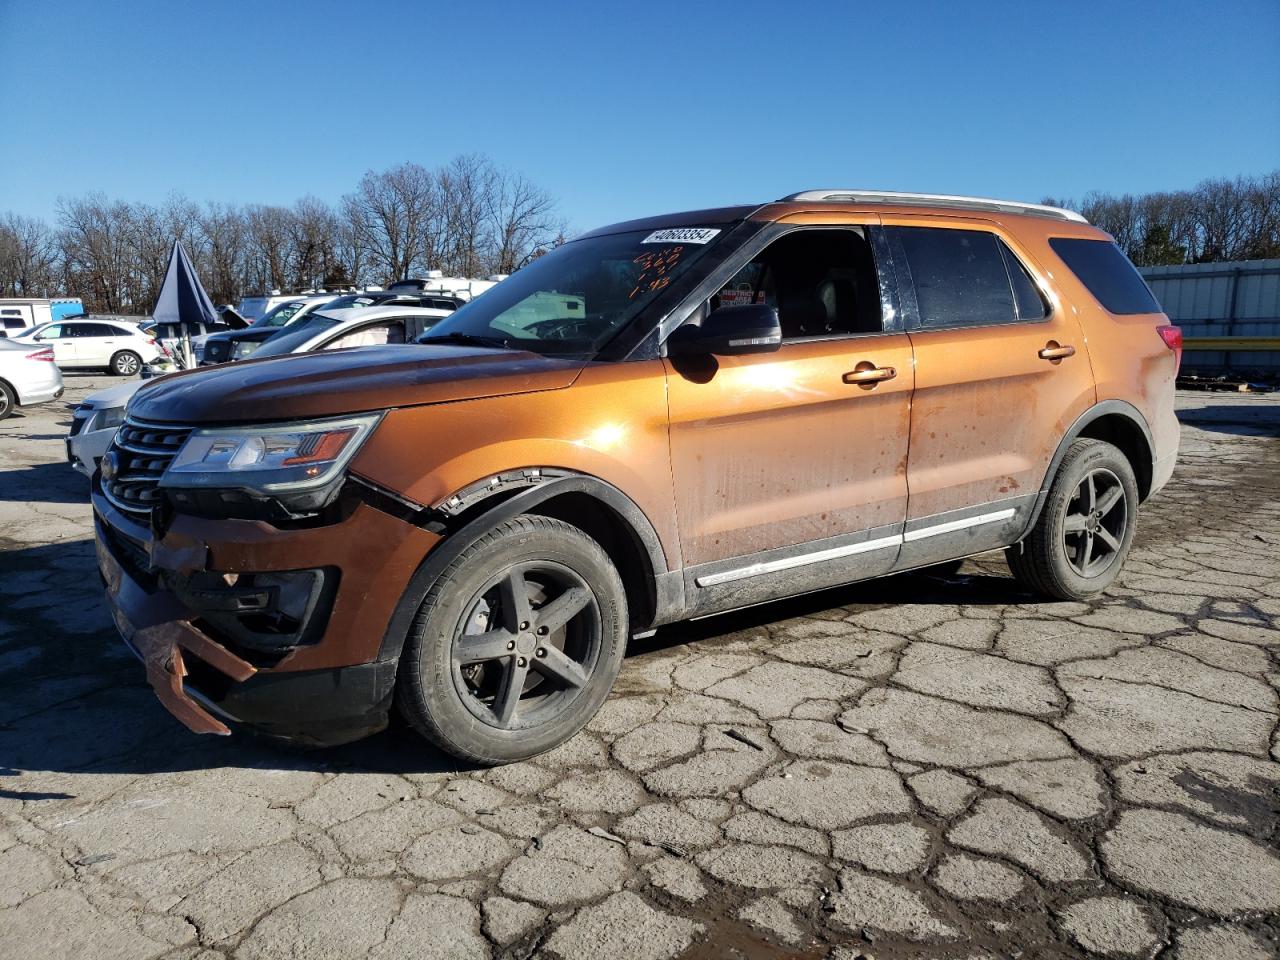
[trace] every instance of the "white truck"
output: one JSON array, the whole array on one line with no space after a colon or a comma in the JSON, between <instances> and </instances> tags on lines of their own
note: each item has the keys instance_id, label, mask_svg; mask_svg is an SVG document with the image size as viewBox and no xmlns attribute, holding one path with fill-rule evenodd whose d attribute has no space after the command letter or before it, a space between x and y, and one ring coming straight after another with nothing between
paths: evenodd
<instances>
[{"instance_id":1,"label":"white truck","mask_svg":"<svg viewBox=\"0 0 1280 960\"><path fill-rule=\"evenodd\" d=\"M81 298L0 298L0 336L10 336L16 332L70 316L85 314Z\"/></svg>"}]
</instances>

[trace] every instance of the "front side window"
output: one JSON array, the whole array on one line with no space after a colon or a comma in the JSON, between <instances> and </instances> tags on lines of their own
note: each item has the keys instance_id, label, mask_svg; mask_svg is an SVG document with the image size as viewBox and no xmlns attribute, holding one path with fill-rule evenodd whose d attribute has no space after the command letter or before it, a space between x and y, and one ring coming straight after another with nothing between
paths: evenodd
<instances>
[{"instance_id":1,"label":"front side window","mask_svg":"<svg viewBox=\"0 0 1280 960\"><path fill-rule=\"evenodd\" d=\"M1127 315L1158 313L1162 310L1148 286L1134 266L1113 242L1091 239L1056 237L1049 240L1050 246L1102 306L1112 314Z\"/></svg>"},{"instance_id":2,"label":"front side window","mask_svg":"<svg viewBox=\"0 0 1280 960\"><path fill-rule=\"evenodd\" d=\"M715 226L651 231L634 231L583 238L558 247L450 315L434 327L422 342L451 339L470 340L541 353L578 356L594 354L712 248L723 231Z\"/></svg>"},{"instance_id":3,"label":"front side window","mask_svg":"<svg viewBox=\"0 0 1280 960\"><path fill-rule=\"evenodd\" d=\"M809 229L792 232L768 245L728 281L711 299L710 308L747 304L765 304L777 308L784 341L883 332L882 307L872 247L860 229Z\"/></svg>"},{"instance_id":4,"label":"front side window","mask_svg":"<svg viewBox=\"0 0 1280 960\"><path fill-rule=\"evenodd\" d=\"M379 323L366 325L338 337L324 346L324 350L331 350L355 347L405 343L404 325L399 319Z\"/></svg>"}]
</instances>

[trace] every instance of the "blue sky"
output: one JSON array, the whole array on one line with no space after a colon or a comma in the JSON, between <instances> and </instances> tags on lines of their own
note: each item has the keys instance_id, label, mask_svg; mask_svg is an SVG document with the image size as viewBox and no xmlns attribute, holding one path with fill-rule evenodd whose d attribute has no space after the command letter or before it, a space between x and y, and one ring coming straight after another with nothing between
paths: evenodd
<instances>
[{"instance_id":1,"label":"blue sky","mask_svg":"<svg viewBox=\"0 0 1280 960\"><path fill-rule=\"evenodd\" d=\"M1142 2L695 3L527 2L386 2L0 0L0 209L51 217L58 197L100 191L119 199L157 201L173 190L200 201L289 203L308 193L334 202L367 171L410 160L433 166L461 152L480 151L551 190L574 229L665 210L769 199L806 187L835 186L985 194L1018 199L1180 188L1206 177L1263 172L1280 166L1280 1Z\"/></svg>"}]
</instances>

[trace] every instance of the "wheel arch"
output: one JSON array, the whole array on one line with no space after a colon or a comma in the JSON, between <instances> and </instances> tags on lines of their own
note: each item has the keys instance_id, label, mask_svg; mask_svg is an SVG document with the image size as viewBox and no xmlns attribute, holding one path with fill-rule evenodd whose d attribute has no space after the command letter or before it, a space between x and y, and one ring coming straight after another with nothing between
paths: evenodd
<instances>
[{"instance_id":1,"label":"wheel arch","mask_svg":"<svg viewBox=\"0 0 1280 960\"><path fill-rule=\"evenodd\" d=\"M604 480L582 473L534 468L503 475L522 478L514 483L486 483L484 488L470 487L441 501L444 508L456 502L461 509L446 516L447 535L424 559L411 578L385 631L378 659L398 656L416 611L434 581L463 550L499 522L524 513L553 517L576 527L599 542L617 566L626 591L632 632L642 632L676 617L683 608L683 580L669 569L664 549L651 521L629 496Z\"/></svg>"},{"instance_id":2,"label":"wheel arch","mask_svg":"<svg viewBox=\"0 0 1280 960\"><path fill-rule=\"evenodd\" d=\"M1050 462L1033 510L1023 533L1024 537L1033 529L1046 502L1050 488L1067 451L1073 441L1083 438L1102 440L1116 446L1130 462L1138 484L1140 500L1145 500L1150 494L1153 476L1154 446L1149 426L1142 414L1136 407L1124 401L1112 399L1099 402L1081 414L1063 436Z\"/></svg>"}]
</instances>

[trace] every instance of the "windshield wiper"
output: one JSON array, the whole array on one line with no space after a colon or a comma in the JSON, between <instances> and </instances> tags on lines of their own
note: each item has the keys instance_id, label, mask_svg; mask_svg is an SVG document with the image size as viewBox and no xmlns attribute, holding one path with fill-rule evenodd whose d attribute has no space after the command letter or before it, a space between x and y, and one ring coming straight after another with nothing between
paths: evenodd
<instances>
[{"instance_id":1,"label":"windshield wiper","mask_svg":"<svg viewBox=\"0 0 1280 960\"><path fill-rule=\"evenodd\" d=\"M419 338L417 342L423 344L447 341L457 343L463 343L481 346L494 347L501 349L510 349L508 342L503 339L476 335L458 332L450 332L445 334L435 335L427 335Z\"/></svg>"}]
</instances>

